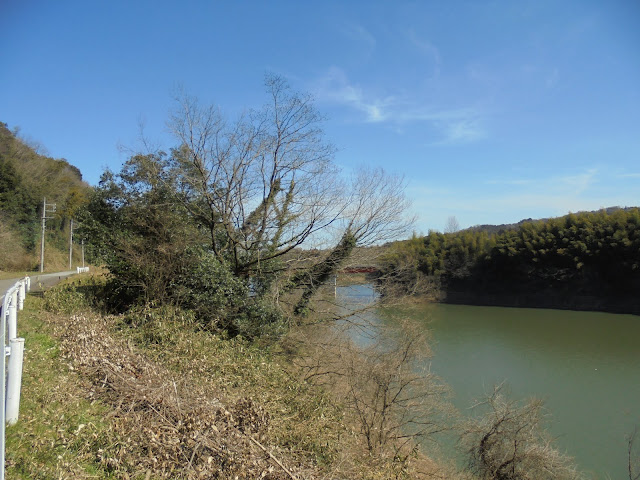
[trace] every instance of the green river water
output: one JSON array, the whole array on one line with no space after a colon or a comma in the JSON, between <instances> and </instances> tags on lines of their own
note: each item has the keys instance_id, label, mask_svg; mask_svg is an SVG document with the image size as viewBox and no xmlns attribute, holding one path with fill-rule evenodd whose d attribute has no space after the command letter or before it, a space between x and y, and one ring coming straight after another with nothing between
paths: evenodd
<instances>
[{"instance_id":1,"label":"green river water","mask_svg":"<svg viewBox=\"0 0 640 480\"><path fill-rule=\"evenodd\" d=\"M627 479L627 436L640 422L640 316L542 309L483 307L437 304L425 304L376 313L381 322L389 313L405 315L421 328L428 330L432 349L431 370L442 378L455 391L454 404L464 413L475 399L492 390L493 385L507 381L513 398L542 397L551 416L549 429L557 441L557 446L575 458L579 468L595 478ZM372 286L360 285L339 289L338 296L349 300L372 298Z\"/></svg>"}]
</instances>

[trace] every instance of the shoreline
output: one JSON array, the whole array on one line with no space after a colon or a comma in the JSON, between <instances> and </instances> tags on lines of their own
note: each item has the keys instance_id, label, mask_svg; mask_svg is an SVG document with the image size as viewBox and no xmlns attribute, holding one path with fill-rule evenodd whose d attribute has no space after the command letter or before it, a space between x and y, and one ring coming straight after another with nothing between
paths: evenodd
<instances>
[{"instance_id":1,"label":"shoreline","mask_svg":"<svg viewBox=\"0 0 640 480\"><path fill-rule=\"evenodd\" d=\"M640 315L640 299L614 299L583 295L568 295L544 293L512 294L498 294L452 291L443 291L433 297L437 303L482 306L496 306L518 308L535 308L582 311L606 312L607 313Z\"/></svg>"}]
</instances>

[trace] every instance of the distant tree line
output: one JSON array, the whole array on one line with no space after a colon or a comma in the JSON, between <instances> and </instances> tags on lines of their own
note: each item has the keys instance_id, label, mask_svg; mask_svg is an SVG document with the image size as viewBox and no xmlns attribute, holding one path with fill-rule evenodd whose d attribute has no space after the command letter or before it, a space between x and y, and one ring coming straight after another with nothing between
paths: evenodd
<instances>
[{"instance_id":1,"label":"distant tree line","mask_svg":"<svg viewBox=\"0 0 640 480\"><path fill-rule=\"evenodd\" d=\"M383 262L383 273L389 284L406 292L423 293L434 290L516 295L534 292L550 292L611 298L637 297L640 287L640 212L638 208L628 208L579 213L557 218L537 221L527 221L512 227L492 232L487 229L474 228L452 233L431 232L426 236L393 243Z\"/></svg>"}]
</instances>

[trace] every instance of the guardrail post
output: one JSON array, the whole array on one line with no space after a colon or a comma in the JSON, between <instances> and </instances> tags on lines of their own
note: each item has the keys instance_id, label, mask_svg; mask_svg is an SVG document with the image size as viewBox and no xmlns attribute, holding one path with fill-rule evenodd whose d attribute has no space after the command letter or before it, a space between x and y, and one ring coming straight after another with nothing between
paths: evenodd
<instances>
[{"instance_id":1,"label":"guardrail post","mask_svg":"<svg viewBox=\"0 0 640 480\"><path fill-rule=\"evenodd\" d=\"M0 316L1 320L0 331L0 353L1 357L0 374L0 396L2 403L0 406L0 462L0 480L4 480L5 466L5 418L6 392L4 387L6 383L6 352L5 341L7 317L7 309L8 299L5 297L0 308Z\"/></svg>"},{"instance_id":2,"label":"guardrail post","mask_svg":"<svg viewBox=\"0 0 640 480\"><path fill-rule=\"evenodd\" d=\"M17 294L18 298L18 310L23 310L24 306L24 301L26 294L26 286L24 281L22 281L19 286Z\"/></svg>"},{"instance_id":3,"label":"guardrail post","mask_svg":"<svg viewBox=\"0 0 640 480\"><path fill-rule=\"evenodd\" d=\"M5 480L5 424L13 425L17 422L19 414L19 405L20 399L24 349L24 338L17 338L17 311L23 309L26 294L30 289L30 278L26 276L11 287L1 296L2 302L0 306L0 411L0 480ZM7 356L9 356L8 369L7 368Z\"/></svg>"},{"instance_id":4,"label":"guardrail post","mask_svg":"<svg viewBox=\"0 0 640 480\"><path fill-rule=\"evenodd\" d=\"M18 421L21 390L22 370L23 366L24 338L14 338L10 340L10 351L7 380L6 409L6 421L9 425L13 425Z\"/></svg>"},{"instance_id":5,"label":"guardrail post","mask_svg":"<svg viewBox=\"0 0 640 480\"><path fill-rule=\"evenodd\" d=\"M26 276L7 290L5 294L0 297L2 301L0 305L0 427L0 480L5 480L5 424L13 425L17 422L19 414L19 405L20 399L24 349L24 338L17 338L17 311L23 309L26 293L30 291L31 284L30 277ZM9 356L8 369L7 368L7 356Z\"/></svg>"},{"instance_id":6,"label":"guardrail post","mask_svg":"<svg viewBox=\"0 0 640 480\"><path fill-rule=\"evenodd\" d=\"M17 337L17 304L16 306L15 296L11 295L13 296L9 299L8 306L8 340L11 340Z\"/></svg>"}]
</instances>

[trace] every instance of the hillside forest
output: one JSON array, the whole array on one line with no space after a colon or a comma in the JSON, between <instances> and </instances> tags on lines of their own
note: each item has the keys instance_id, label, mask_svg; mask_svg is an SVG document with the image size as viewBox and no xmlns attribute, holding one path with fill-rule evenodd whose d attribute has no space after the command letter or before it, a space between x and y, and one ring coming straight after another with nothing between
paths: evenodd
<instances>
[{"instance_id":1,"label":"hillside forest","mask_svg":"<svg viewBox=\"0 0 640 480\"><path fill-rule=\"evenodd\" d=\"M583 212L552 219L523 221L519 224L500 228L484 226L451 233L430 232L427 236L414 238L392 244L383 261L383 271L389 290L392 286L410 294L434 295L451 302L523 306L542 306L640 313L640 305L637 300L640 289L640 210L636 208L611 208L593 212Z\"/></svg>"},{"instance_id":2,"label":"hillside forest","mask_svg":"<svg viewBox=\"0 0 640 480\"><path fill-rule=\"evenodd\" d=\"M47 221L47 232L45 241L47 246L48 269L64 269L68 268L69 236L69 227L70 221L87 201L91 189L87 183L83 181L80 170L63 159L51 158L44 153L43 147L34 142L20 138L19 129L9 130L7 124L0 122L0 271L36 271L39 266L42 206L45 196L48 204L56 204L56 210Z\"/></svg>"}]
</instances>

